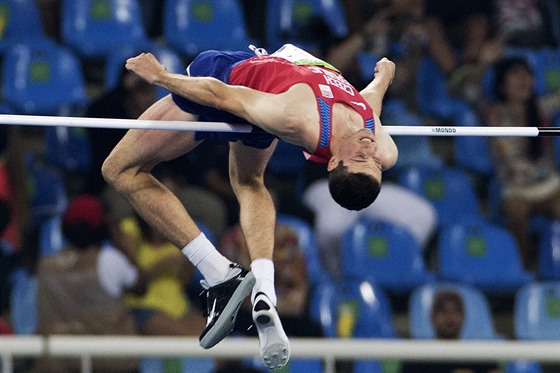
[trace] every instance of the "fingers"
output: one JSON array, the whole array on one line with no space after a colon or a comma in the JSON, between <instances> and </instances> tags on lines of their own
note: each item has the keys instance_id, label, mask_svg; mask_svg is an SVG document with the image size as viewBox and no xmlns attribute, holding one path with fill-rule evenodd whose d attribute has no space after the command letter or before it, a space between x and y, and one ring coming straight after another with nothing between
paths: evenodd
<instances>
[{"instance_id":1,"label":"fingers","mask_svg":"<svg viewBox=\"0 0 560 373\"><path fill-rule=\"evenodd\" d=\"M125 65L129 70L134 66L144 61L155 60L156 60L155 56L151 53L147 52L149 53L142 53L137 56L133 57L127 59Z\"/></svg>"}]
</instances>

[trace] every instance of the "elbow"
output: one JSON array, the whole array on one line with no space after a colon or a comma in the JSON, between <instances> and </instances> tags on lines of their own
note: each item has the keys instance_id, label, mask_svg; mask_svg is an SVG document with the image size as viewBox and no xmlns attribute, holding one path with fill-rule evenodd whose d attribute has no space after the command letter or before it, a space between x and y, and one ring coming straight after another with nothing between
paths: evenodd
<instances>
[{"instance_id":1,"label":"elbow","mask_svg":"<svg viewBox=\"0 0 560 373\"><path fill-rule=\"evenodd\" d=\"M116 165L114 159L110 156L106 158L102 165L101 170L102 175L104 179L109 185L114 186L115 182L116 182L118 173Z\"/></svg>"},{"instance_id":2,"label":"elbow","mask_svg":"<svg viewBox=\"0 0 560 373\"><path fill-rule=\"evenodd\" d=\"M398 150L397 146L393 143L389 150L385 153L382 160L383 170L384 171L389 169L395 165L398 159Z\"/></svg>"}]
</instances>

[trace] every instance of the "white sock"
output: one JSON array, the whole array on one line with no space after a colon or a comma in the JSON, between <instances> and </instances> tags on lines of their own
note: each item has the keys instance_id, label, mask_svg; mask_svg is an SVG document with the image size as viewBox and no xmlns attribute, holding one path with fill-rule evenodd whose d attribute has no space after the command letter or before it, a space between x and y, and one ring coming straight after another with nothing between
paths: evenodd
<instances>
[{"instance_id":1,"label":"white sock","mask_svg":"<svg viewBox=\"0 0 560 373\"><path fill-rule=\"evenodd\" d=\"M215 285L226 277L230 269L229 265L231 262L218 251L202 232L185 246L181 251L189 260L201 273L209 284L211 286Z\"/></svg>"},{"instance_id":2,"label":"white sock","mask_svg":"<svg viewBox=\"0 0 560 373\"><path fill-rule=\"evenodd\" d=\"M272 302L276 307L277 298L274 286L274 265L272 260L262 258L254 260L251 264L251 270L255 278L256 282L253 288L251 298L253 302L256 295L260 292L264 293Z\"/></svg>"}]
</instances>

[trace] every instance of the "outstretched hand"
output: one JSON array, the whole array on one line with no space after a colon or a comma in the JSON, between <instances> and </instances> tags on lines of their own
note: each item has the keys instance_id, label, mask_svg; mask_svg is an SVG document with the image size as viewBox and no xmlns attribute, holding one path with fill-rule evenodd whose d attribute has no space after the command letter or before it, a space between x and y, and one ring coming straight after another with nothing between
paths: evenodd
<instances>
[{"instance_id":1,"label":"outstretched hand","mask_svg":"<svg viewBox=\"0 0 560 373\"><path fill-rule=\"evenodd\" d=\"M385 57L377 62L375 68L374 73L375 79L379 79L381 80L386 79L388 84L390 84L394 77L396 68L394 63Z\"/></svg>"},{"instance_id":2,"label":"outstretched hand","mask_svg":"<svg viewBox=\"0 0 560 373\"><path fill-rule=\"evenodd\" d=\"M130 58L127 60L125 65L127 69L135 73L151 84L157 84L161 77L165 71L165 68L157 59L152 53L142 53L137 56Z\"/></svg>"}]
</instances>

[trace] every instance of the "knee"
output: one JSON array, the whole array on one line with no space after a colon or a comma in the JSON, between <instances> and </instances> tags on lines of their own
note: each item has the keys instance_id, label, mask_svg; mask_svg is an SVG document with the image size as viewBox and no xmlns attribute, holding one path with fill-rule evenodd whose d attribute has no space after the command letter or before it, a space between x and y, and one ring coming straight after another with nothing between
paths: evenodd
<instances>
[{"instance_id":1,"label":"knee","mask_svg":"<svg viewBox=\"0 0 560 373\"><path fill-rule=\"evenodd\" d=\"M101 170L102 175L104 179L107 183L113 187L118 191L122 191L124 189L124 185L126 185L126 174L125 169L122 165L118 160L118 156L111 154L105 160L102 165Z\"/></svg>"}]
</instances>

